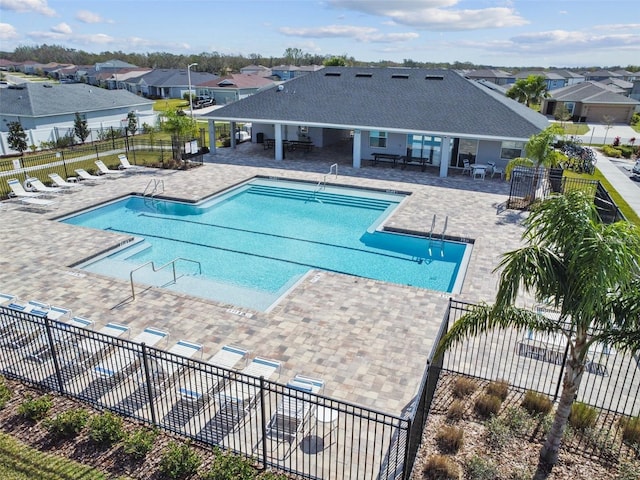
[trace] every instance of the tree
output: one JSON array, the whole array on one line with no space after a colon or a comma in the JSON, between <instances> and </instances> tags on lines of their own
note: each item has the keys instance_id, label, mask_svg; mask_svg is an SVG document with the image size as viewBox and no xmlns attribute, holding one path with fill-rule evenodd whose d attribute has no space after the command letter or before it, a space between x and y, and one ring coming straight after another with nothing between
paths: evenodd
<instances>
[{"instance_id":1,"label":"tree","mask_svg":"<svg viewBox=\"0 0 640 480\"><path fill-rule=\"evenodd\" d=\"M496 328L515 328L562 335L566 338L569 348L561 394L550 431L541 450L538 472L542 474L556 463L562 438L573 403L581 383L588 351L592 345L603 344L614 346L621 351L637 352L640 348L640 228L626 221L605 225L601 223L592 199L580 191L574 191L562 196L554 196L538 204L524 223L523 247L504 254L496 271L502 268L495 305L481 304L473 308L456 322L438 345L439 353L465 338ZM534 294L537 301L546 302L559 312L559 320L553 320L514 305L521 289Z\"/></svg>"},{"instance_id":2,"label":"tree","mask_svg":"<svg viewBox=\"0 0 640 480\"><path fill-rule=\"evenodd\" d=\"M138 127L138 121L135 112L131 111L127 114L127 118L128 122L127 125L127 129L130 135L134 136L136 132Z\"/></svg>"},{"instance_id":3,"label":"tree","mask_svg":"<svg viewBox=\"0 0 640 480\"><path fill-rule=\"evenodd\" d=\"M304 59L304 53L301 49L297 48L286 48L284 55L285 60L291 65L299 65L303 57Z\"/></svg>"},{"instance_id":4,"label":"tree","mask_svg":"<svg viewBox=\"0 0 640 480\"><path fill-rule=\"evenodd\" d=\"M76 112L74 122L74 133L80 140L83 144L88 137L90 133L87 122L86 117L81 116L78 112Z\"/></svg>"},{"instance_id":5,"label":"tree","mask_svg":"<svg viewBox=\"0 0 640 480\"><path fill-rule=\"evenodd\" d=\"M168 111L162 114L163 121L162 124L162 130L180 138L189 137L193 136L195 134L196 122L186 115L180 110L176 111Z\"/></svg>"},{"instance_id":6,"label":"tree","mask_svg":"<svg viewBox=\"0 0 640 480\"><path fill-rule=\"evenodd\" d=\"M543 98L548 97L546 82L544 77L540 75L530 75L525 79L518 79L510 89L506 93L507 97L514 99L520 103L522 103L529 107L539 104Z\"/></svg>"},{"instance_id":7,"label":"tree","mask_svg":"<svg viewBox=\"0 0 640 480\"><path fill-rule=\"evenodd\" d=\"M343 56L337 57L339 56L334 56L325 60L324 59L323 65L326 66L345 66L347 65L346 58Z\"/></svg>"},{"instance_id":8,"label":"tree","mask_svg":"<svg viewBox=\"0 0 640 480\"><path fill-rule=\"evenodd\" d=\"M9 131L8 132L8 143L10 148L14 150L19 151L22 156L23 152L28 149L27 140L27 135L19 121L13 121L8 124Z\"/></svg>"},{"instance_id":9,"label":"tree","mask_svg":"<svg viewBox=\"0 0 640 480\"><path fill-rule=\"evenodd\" d=\"M564 123L569 120L570 120L572 116L571 112L567 108L565 103L560 103L556 108L554 112L554 118L559 121L561 126L564 128Z\"/></svg>"}]
</instances>

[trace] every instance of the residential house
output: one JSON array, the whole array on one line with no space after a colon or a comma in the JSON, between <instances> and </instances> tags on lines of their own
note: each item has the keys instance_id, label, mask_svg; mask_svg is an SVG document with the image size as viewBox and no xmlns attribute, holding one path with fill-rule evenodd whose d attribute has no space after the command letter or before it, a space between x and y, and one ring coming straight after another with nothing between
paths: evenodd
<instances>
[{"instance_id":1,"label":"residential house","mask_svg":"<svg viewBox=\"0 0 640 480\"><path fill-rule=\"evenodd\" d=\"M285 81L310 73L314 72L325 67L322 66L315 65L307 66L280 65L281 66L272 67L271 71L272 73L272 77L278 80Z\"/></svg>"},{"instance_id":2,"label":"residential house","mask_svg":"<svg viewBox=\"0 0 640 480\"><path fill-rule=\"evenodd\" d=\"M553 115L560 104L564 105L571 114L574 121L599 123L608 119L614 119L615 123L629 123L635 108L640 104L638 101L615 92L612 88L600 82L592 81L587 81L582 83L566 87L549 92L550 97L543 99L540 111L547 115Z\"/></svg>"},{"instance_id":3,"label":"residential house","mask_svg":"<svg viewBox=\"0 0 640 480\"><path fill-rule=\"evenodd\" d=\"M35 83L28 82L0 90L0 153L5 154L8 150L6 139L9 122L18 121L29 135L29 145L38 145L44 141L48 142L55 141L73 129L76 112L87 120L89 128L97 130L111 127L120 128L126 123L129 112L135 112L140 126L144 123L155 126L157 118L153 108L153 102L123 90L110 91L82 83L67 84Z\"/></svg>"},{"instance_id":4,"label":"residential house","mask_svg":"<svg viewBox=\"0 0 640 480\"><path fill-rule=\"evenodd\" d=\"M565 86L569 86L586 81L584 75L568 70L552 70L553 73L559 75L565 79Z\"/></svg>"},{"instance_id":5,"label":"residential house","mask_svg":"<svg viewBox=\"0 0 640 480\"><path fill-rule=\"evenodd\" d=\"M311 141L314 149L347 144L351 145L353 167L360 168L363 161L368 161L381 154L395 160L405 158L409 162L436 169L440 176L447 176L450 169L462 169L465 158L480 163L495 161L498 166L505 166L508 161L523 154L524 145L531 135L538 133L549 124L545 117L521 104L489 89L453 70L390 68L325 67L321 70L294 79L218 109L201 117L209 120L210 138L215 138L215 121L231 122L233 130L238 122L252 122L252 141L273 143L275 161L286 158L285 141Z\"/></svg>"},{"instance_id":6,"label":"residential house","mask_svg":"<svg viewBox=\"0 0 640 480\"><path fill-rule=\"evenodd\" d=\"M633 82L640 79L640 72L631 72L627 70L622 69L618 70L615 70L614 73L620 76L622 80L630 82L634 83Z\"/></svg>"},{"instance_id":7,"label":"residential house","mask_svg":"<svg viewBox=\"0 0 640 480\"><path fill-rule=\"evenodd\" d=\"M273 87L275 83L273 80L256 75L240 74L231 74L209 81L196 84L196 94L200 96L208 96L214 98L217 105L223 105L245 98L250 95L254 94L261 89Z\"/></svg>"},{"instance_id":8,"label":"residential house","mask_svg":"<svg viewBox=\"0 0 640 480\"><path fill-rule=\"evenodd\" d=\"M605 70L597 70L595 71L590 71L584 72L584 76L586 81L594 81L599 82L611 78L619 78L623 77L619 74L611 71Z\"/></svg>"},{"instance_id":9,"label":"residential house","mask_svg":"<svg viewBox=\"0 0 640 480\"><path fill-rule=\"evenodd\" d=\"M1 58L0 59L0 71L15 71L17 66L18 66L18 62L14 62L7 59Z\"/></svg>"},{"instance_id":10,"label":"residential house","mask_svg":"<svg viewBox=\"0 0 640 480\"><path fill-rule=\"evenodd\" d=\"M633 82L627 81L620 78L610 78L598 82L609 87L613 91L622 95L629 96L633 87Z\"/></svg>"},{"instance_id":11,"label":"residential house","mask_svg":"<svg viewBox=\"0 0 640 480\"><path fill-rule=\"evenodd\" d=\"M464 75L468 78L479 81L480 80L498 85L509 85L515 83L515 76L508 72L497 69L479 69L464 72Z\"/></svg>"},{"instance_id":12,"label":"residential house","mask_svg":"<svg viewBox=\"0 0 640 480\"><path fill-rule=\"evenodd\" d=\"M272 73L271 69L267 67L260 65L249 65L240 69L240 73L247 75L256 75L262 77L271 77Z\"/></svg>"},{"instance_id":13,"label":"residential house","mask_svg":"<svg viewBox=\"0 0 640 480\"><path fill-rule=\"evenodd\" d=\"M187 69L155 69L147 73L130 81L126 82L128 84L126 88L131 92L150 98L183 98L185 94L189 92L189 79L191 82L191 90L195 95L196 89L196 85L215 80L219 76L207 72L187 71Z\"/></svg>"},{"instance_id":14,"label":"residential house","mask_svg":"<svg viewBox=\"0 0 640 480\"><path fill-rule=\"evenodd\" d=\"M521 79L526 79L530 76L542 76L545 80L547 91L554 90L566 86L566 81L565 77L557 73L549 71L522 71L515 75L516 80Z\"/></svg>"}]
</instances>

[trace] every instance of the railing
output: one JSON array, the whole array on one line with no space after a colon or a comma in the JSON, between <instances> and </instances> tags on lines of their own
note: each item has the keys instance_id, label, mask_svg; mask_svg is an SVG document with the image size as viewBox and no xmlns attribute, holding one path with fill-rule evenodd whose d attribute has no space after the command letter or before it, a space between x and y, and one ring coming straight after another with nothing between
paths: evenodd
<instances>
[{"instance_id":1,"label":"railing","mask_svg":"<svg viewBox=\"0 0 640 480\"><path fill-rule=\"evenodd\" d=\"M164 193L164 180L158 180L154 178L149 181L143 193L143 197L146 197L148 195L151 197L159 193Z\"/></svg>"},{"instance_id":2,"label":"railing","mask_svg":"<svg viewBox=\"0 0 640 480\"><path fill-rule=\"evenodd\" d=\"M187 358L162 349L80 328L0 307L0 374L78 399L99 409L106 409L204 444L223 448L253 460L263 468L269 467L292 474L296 478L338 480L394 480L405 476L410 419L363 407L318 393L297 390L284 385L290 378L270 379L241 373L246 360L236 365L238 369L220 367L193 357ZM293 406L290 411L303 413L283 423L279 406ZM47 355L40 354L38 362L29 359L32 352L47 349ZM247 399L241 403L229 402L233 399ZM328 378L324 381L328 387L333 380Z\"/></svg>"},{"instance_id":3,"label":"railing","mask_svg":"<svg viewBox=\"0 0 640 480\"><path fill-rule=\"evenodd\" d=\"M189 262L197 264L199 269L198 274L202 274L201 263L195 260L178 257L157 268L155 267L155 263L151 261L139 266L134 269L130 271L130 280L132 296L132 299L135 300L135 285L133 280L133 276L135 272L147 266L151 265L152 271L156 273L171 265L172 267L173 283L175 284L177 281L176 268L176 261L182 261Z\"/></svg>"},{"instance_id":4,"label":"railing","mask_svg":"<svg viewBox=\"0 0 640 480\"><path fill-rule=\"evenodd\" d=\"M315 199L315 194L326 187L327 176L331 175L332 173L335 174L335 178L337 178L338 174L338 165L339 164L335 163L330 166L330 169L328 173L323 176L323 179L318 182L314 191L314 197Z\"/></svg>"}]
</instances>

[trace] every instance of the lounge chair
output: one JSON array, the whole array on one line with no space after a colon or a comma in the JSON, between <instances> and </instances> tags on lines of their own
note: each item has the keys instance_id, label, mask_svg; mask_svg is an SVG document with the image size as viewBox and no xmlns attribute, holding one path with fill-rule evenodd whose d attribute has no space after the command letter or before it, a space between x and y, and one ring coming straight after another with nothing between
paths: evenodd
<instances>
[{"instance_id":1,"label":"lounge chair","mask_svg":"<svg viewBox=\"0 0 640 480\"><path fill-rule=\"evenodd\" d=\"M66 321L56 320L53 322L52 337L54 343L53 347L57 349L61 345L70 342L76 343L79 337L74 334L71 327L90 329L93 327L93 321L79 317L74 317ZM44 363L52 358L52 347L47 332L43 331L40 336L31 352L25 357L29 360L40 363Z\"/></svg>"},{"instance_id":2,"label":"lounge chair","mask_svg":"<svg viewBox=\"0 0 640 480\"><path fill-rule=\"evenodd\" d=\"M97 160L94 162L98 168L100 176L101 175L121 175L123 171L110 169L100 160Z\"/></svg>"},{"instance_id":3,"label":"lounge chair","mask_svg":"<svg viewBox=\"0 0 640 480\"><path fill-rule=\"evenodd\" d=\"M81 355L87 355L92 356L107 346L104 342L95 338L87 338L78 345L78 350ZM130 333L130 327L110 322L101 328L98 333L109 336L114 338L118 338L122 336L128 336Z\"/></svg>"},{"instance_id":4,"label":"lounge chair","mask_svg":"<svg viewBox=\"0 0 640 480\"><path fill-rule=\"evenodd\" d=\"M45 185L36 177L26 178L25 183L31 186L35 191L44 195L58 195L64 191L58 187L49 187Z\"/></svg>"},{"instance_id":5,"label":"lounge chair","mask_svg":"<svg viewBox=\"0 0 640 480\"><path fill-rule=\"evenodd\" d=\"M79 180L83 182L85 182L89 184L95 184L101 182L105 180L99 176L93 175L87 172L86 170L79 168L80 169L75 169L75 173L77 174Z\"/></svg>"},{"instance_id":6,"label":"lounge chair","mask_svg":"<svg viewBox=\"0 0 640 480\"><path fill-rule=\"evenodd\" d=\"M124 171L127 172L134 173L143 171L143 167L132 165L131 164L128 160L127 156L123 154L119 154L118 157L120 164L119 168Z\"/></svg>"},{"instance_id":7,"label":"lounge chair","mask_svg":"<svg viewBox=\"0 0 640 480\"><path fill-rule=\"evenodd\" d=\"M255 405L256 401L256 395L258 391L258 387L250 380L245 379L243 382L235 382L223 391L220 396L223 403L234 404L247 411ZM272 360L256 357L239 373L255 377L263 377L267 379L271 378L274 374L280 370L281 366L280 362Z\"/></svg>"},{"instance_id":8,"label":"lounge chair","mask_svg":"<svg viewBox=\"0 0 640 480\"><path fill-rule=\"evenodd\" d=\"M54 306L43 302L31 300L28 303L32 308L38 311L46 311L46 317L50 320L60 320L66 317L71 319L71 310L62 307Z\"/></svg>"},{"instance_id":9,"label":"lounge chair","mask_svg":"<svg viewBox=\"0 0 640 480\"><path fill-rule=\"evenodd\" d=\"M20 198L29 198L42 197L42 194L37 192L30 192L26 191L20 182L16 179L9 179L7 182L11 190L9 196Z\"/></svg>"},{"instance_id":10,"label":"lounge chair","mask_svg":"<svg viewBox=\"0 0 640 480\"><path fill-rule=\"evenodd\" d=\"M6 304L12 303L13 301L16 297L15 295L7 294L0 292L0 305L3 306Z\"/></svg>"},{"instance_id":11,"label":"lounge chair","mask_svg":"<svg viewBox=\"0 0 640 480\"><path fill-rule=\"evenodd\" d=\"M277 405L276 411L272 416L266 429L267 436L280 440L285 440L289 442L289 449L284 453L286 454L293 444L298 436L303 432L314 409L315 405L312 400L311 394L316 394L321 392L324 388L324 381L320 379L316 379L300 375L297 375L286 384L290 391L283 393L283 397ZM274 445L277 449L278 444Z\"/></svg>"},{"instance_id":12,"label":"lounge chair","mask_svg":"<svg viewBox=\"0 0 640 480\"><path fill-rule=\"evenodd\" d=\"M64 180L61 176L56 173L53 173L48 175L57 187L61 188L65 191L70 192L77 189L82 187L81 183L75 182L71 182Z\"/></svg>"}]
</instances>

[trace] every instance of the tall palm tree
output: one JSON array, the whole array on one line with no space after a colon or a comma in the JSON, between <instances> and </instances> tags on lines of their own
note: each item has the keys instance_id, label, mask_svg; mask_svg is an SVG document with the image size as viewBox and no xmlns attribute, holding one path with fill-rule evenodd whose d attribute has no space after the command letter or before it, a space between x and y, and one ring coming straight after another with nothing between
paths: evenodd
<instances>
[{"instance_id":1,"label":"tall palm tree","mask_svg":"<svg viewBox=\"0 0 640 480\"><path fill-rule=\"evenodd\" d=\"M538 204L525 221L524 247L505 253L496 270L502 270L494 306L482 304L475 307L456 322L438 345L438 351L443 352L451 345L467 337L496 328L515 328L565 335L569 346L569 350L561 393L552 427L540 452L539 472L556 464L561 441L575 396L579 389L589 348L599 343L615 346L622 351L640 351L640 229L628 222L622 221L607 225L601 223L592 200L579 190L561 196L554 196ZM537 301L548 302L561 313L559 320L552 320L514 305L521 288L534 294Z\"/></svg>"},{"instance_id":2,"label":"tall palm tree","mask_svg":"<svg viewBox=\"0 0 640 480\"><path fill-rule=\"evenodd\" d=\"M507 97L515 100L526 105L527 107L531 107L532 103L536 105L540 103L542 98L548 97L546 81L544 77L540 75L529 75L526 79L522 78L516 80L512 87L506 93Z\"/></svg>"}]
</instances>

